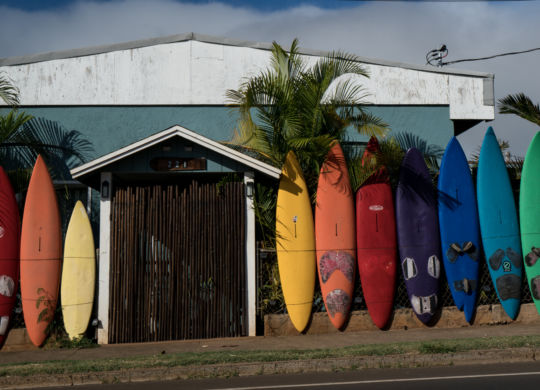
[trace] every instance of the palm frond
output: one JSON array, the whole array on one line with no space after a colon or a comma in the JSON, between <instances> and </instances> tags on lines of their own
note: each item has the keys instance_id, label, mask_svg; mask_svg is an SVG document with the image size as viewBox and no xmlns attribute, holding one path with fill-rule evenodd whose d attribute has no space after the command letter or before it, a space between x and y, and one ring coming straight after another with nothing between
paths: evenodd
<instances>
[{"instance_id":1,"label":"palm frond","mask_svg":"<svg viewBox=\"0 0 540 390\"><path fill-rule=\"evenodd\" d=\"M325 94L322 98L323 104L329 104L335 107L354 106L366 103L365 99L370 95L358 82L350 78L337 80L331 88L325 92Z\"/></svg>"},{"instance_id":2,"label":"palm frond","mask_svg":"<svg viewBox=\"0 0 540 390\"><path fill-rule=\"evenodd\" d=\"M16 110L11 110L8 114L4 116L0 116L0 144L9 140L17 130L23 126L27 122L33 118L32 116L27 114L23 112L20 113Z\"/></svg>"},{"instance_id":3,"label":"palm frond","mask_svg":"<svg viewBox=\"0 0 540 390\"><path fill-rule=\"evenodd\" d=\"M369 73L365 67L361 63L359 58L355 55L339 51L333 52L326 56L318 60L311 70L311 74L322 83L329 81L331 82L346 74L352 74L369 78Z\"/></svg>"},{"instance_id":4,"label":"palm frond","mask_svg":"<svg viewBox=\"0 0 540 390\"><path fill-rule=\"evenodd\" d=\"M351 187L355 193L370 177L377 172L380 166L376 159L368 159L363 163L362 155L357 155L348 158L348 168Z\"/></svg>"},{"instance_id":5,"label":"palm frond","mask_svg":"<svg viewBox=\"0 0 540 390\"><path fill-rule=\"evenodd\" d=\"M359 113L354 116L350 118L352 125L357 129L358 133L369 136L369 137L374 136L378 138L385 136L390 129L390 126L381 118L365 110L358 106Z\"/></svg>"},{"instance_id":6,"label":"palm frond","mask_svg":"<svg viewBox=\"0 0 540 390\"><path fill-rule=\"evenodd\" d=\"M498 101L499 105L499 113L504 114L514 114L539 126L540 126L540 105L532 103L532 100L523 93L519 93L514 95L510 94Z\"/></svg>"},{"instance_id":7,"label":"palm frond","mask_svg":"<svg viewBox=\"0 0 540 390\"><path fill-rule=\"evenodd\" d=\"M0 98L9 106L19 106L19 90L10 80L5 72L0 72Z\"/></svg>"},{"instance_id":8,"label":"palm frond","mask_svg":"<svg viewBox=\"0 0 540 390\"><path fill-rule=\"evenodd\" d=\"M401 148L405 151L413 147L419 150L423 155L429 169L433 172L439 171L439 161L444 154L444 149L437 145L428 144L426 140L410 132L403 132L394 135L394 138Z\"/></svg>"},{"instance_id":9,"label":"palm frond","mask_svg":"<svg viewBox=\"0 0 540 390\"><path fill-rule=\"evenodd\" d=\"M40 118L33 118L25 123L7 139L0 144L0 161L7 166L8 170L28 167L32 167L38 154L42 155L46 161L53 178L66 180L71 178L69 170L74 164L86 161L93 148L91 143L83 137L79 132L74 130L68 131L56 122Z\"/></svg>"},{"instance_id":10,"label":"palm frond","mask_svg":"<svg viewBox=\"0 0 540 390\"><path fill-rule=\"evenodd\" d=\"M477 167L479 161L481 149L481 145L478 145L475 149L471 154L471 156L468 162L471 167ZM505 154L509 155L505 158L507 161L510 154L508 150L510 146L509 141L497 138L497 141L501 150L501 153Z\"/></svg>"}]
</instances>

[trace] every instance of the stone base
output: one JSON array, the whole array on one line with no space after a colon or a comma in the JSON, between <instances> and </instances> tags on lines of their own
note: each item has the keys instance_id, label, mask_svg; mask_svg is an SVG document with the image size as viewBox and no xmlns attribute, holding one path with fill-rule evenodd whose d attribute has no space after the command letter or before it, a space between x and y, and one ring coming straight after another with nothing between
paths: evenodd
<instances>
[{"instance_id":1,"label":"stone base","mask_svg":"<svg viewBox=\"0 0 540 390\"><path fill-rule=\"evenodd\" d=\"M478 306L472 325L466 322L464 314L455 307L444 307L440 313L440 316L431 327L440 328L453 328L473 326L504 324L513 322L527 324L540 323L540 317L534 304L521 304L519 315L514 322L506 314L501 305L488 305ZM319 334L366 331L371 330L379 330L373 323L367 311L353 311L343 330L335 329L328 318L327 313L314 313L306 329L303 334ZM300 333L296 330L286 314L274 314L264 316L264 336L272 336L299 335ZM396 309L387 330L421 328L428 327L418 320L412 309Z\"/></svg>"},{"instance_id":2,"label":"stone base","mask_svg":"<svg viewBox=\"0 0 540 390\"><path fill-rule=\"evenodd\" d=\"M8 336L3 346L0 351L5 352L19 351L39 349L32 344L32 343L25 328L18 328L9 330Z\"/></svg>"}]
</instances>

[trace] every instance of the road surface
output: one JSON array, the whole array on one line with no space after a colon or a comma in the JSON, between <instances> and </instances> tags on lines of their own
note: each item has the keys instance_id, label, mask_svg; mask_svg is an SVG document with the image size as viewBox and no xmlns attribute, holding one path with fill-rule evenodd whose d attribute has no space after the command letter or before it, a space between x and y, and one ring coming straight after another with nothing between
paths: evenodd
<instances>
[{"instance_id":1,"label":"road surface","mask_svg":"<svg viewBox=\"0 0 540 390\"><path fill-rule=\"evenodd\" d=\"M281 389L300 390L305 389L322 390L335 389L339 390L360 389L386 390L393 389L436 390L449 389L455 390L510 389L515 390L540 389L540 363L527 363L459 366L405 369L369 369L352 371L325 373L308 373L304 374L239 377L220 379L191 380L102 385L77 386L77 390L95 390L99 389L116 390L139 390L148 389L171 390L268 390Z\"/></svg>"}]
</instances>

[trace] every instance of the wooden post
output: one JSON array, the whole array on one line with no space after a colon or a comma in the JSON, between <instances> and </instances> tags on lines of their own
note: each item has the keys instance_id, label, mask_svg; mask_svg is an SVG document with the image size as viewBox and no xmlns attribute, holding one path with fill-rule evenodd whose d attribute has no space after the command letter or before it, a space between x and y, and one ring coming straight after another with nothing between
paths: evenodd
<instances>
[{"instance_id":1,"label":"wooden post","mask_svg":"<svg viewBox=\"0 0 540 390\"><path fill-rule=\"evenodd\" d=\"M246 217L245 226L246 260L246 278L247 294L246 298L247 306L247 336L256 336L256 249L255 226L254 193L249 194L248 187L251 186L254 192L254 171L249 171L244 173L245 197L245 213Z\"/></svg>"},{"instance_id":2,"label":"wooden post","mask_svg":"<svg viewBox=\"0 0 540 390\"><path fill-rule=\"evenodd\" d=\"M97 298L98 302L98 344L108 344L109 322L109 286L110 248L110 233L111 229L110 224L112 189L112 172L101 172L100 201L100 240L98 272Z\"/></svg>"}]
</instances>

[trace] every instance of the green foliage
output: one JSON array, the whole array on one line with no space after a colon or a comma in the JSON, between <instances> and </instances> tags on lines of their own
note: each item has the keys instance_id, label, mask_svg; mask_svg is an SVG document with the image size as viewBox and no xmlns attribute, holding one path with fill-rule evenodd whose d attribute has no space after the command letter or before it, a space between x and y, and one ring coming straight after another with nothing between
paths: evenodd
<instances>
[{"instance_id":1,"label":"green foliage","mask_svg":"<svg viewBox=\"0 0 540 390\"><path fill-rule=\"evenodd\" d=\"M499 105L499 113L504 114L514 114L539 126L540 126L540 105L532 103L532 100L523 93L518 93L514 95L510 94L498 101Z\"/></svg>"},{"instance_id":2,"label":"green foliage","mask_svg":"<svg viewBox=\"0 0 540 390\"><path fill-rule=\"evenodd\" d=\"M534 349L540 347L540 336L517 336L437 340L426 342L402 342L373 344L368 342L361 344L338 348L325 348L301 350L295 349L266 351L238 350L233 353L229 350L223 351L189 352L141 356L133 356L109 359L105 358L94 360L62 360L31 363L22 363L0 364L0 376L24 377L43 374L62 374L66 375L78 373L105 372L134 369L197 366L205 366L213 364L223 364L310 360L315 360L350 357L402 356L401 362L407 366L407 357L420 354L426 354L430 355L471 351L478 350L500 350L525 347ZM412 364L418 363L414 358Z\"/></svg>"},{"instance_id":3,"label":"green foliage","mask_svg":"<svg viewBox=\"0 0 540 390\"><path fill-rule=\"evenodd\" d=\"M240 118L230 145L278 167L282 166L286 155L290 150L294 151L301 165L310 194L315 192L319 170L334 140L343 140L348 127L352 126L362 134L373 135L383 135L389 127L382 120L366 112L360 105L364 103L367 95L358 81L362 77L368 77L367 71L360 63L358 57L347 53L335 52L321 58L313 66L307 66L298 49L298 41L294 40L288 52L274 42L270 67L244 82L238 90L229 90L227 96L234 109L239 112Z\"/></svg>"},{"instance_id":4,"label":"green foliage","mask_svg":"<svg viewBox=\"0 0 540 390\"><path fill-rule=\"evenodd\" d=\"M275 252L272 250L260 251L261 260L260 263L259 276L261 281L258 293L259 297L259 302L258 306L259 314L262 318L265 314L274 313L283 313L285 309L285 304L281 288L277 259Z\"/></svg>"},{"instance_id":5,"label":"green foliage","mask_svg":"<svg viewBox=\"0 0 540 390\"><path fill-rule=\"evenodd\" d=\"M216 183L216 190L218 195L221 195L226 184L229 183L237 182L241 182L244 180L236 173L230 173L223 175L220 180Z\"/></svg>"},{"instance_id":6,"label":"green foliage","mask_svg":"<svg viewBox=\"0 0 540 390\"><path fill-rule=\"evenodd\" d=\"M0 72L0 99L4 101L8 106L19 106L19 98L18 96L19 92L18 90L9 79L5 72Z\"/></svg>"},{"instance_id":7,"label":"green foliage","mask_svg":"<svg viewBox=\"0 0 540 390\"><path fill-rule=\"evenodd\" d=\"M95 348L99 347L99 343L98 345L96 341L85 336L71 340L65 332L58 332L52 337L47 340L47 344L43 347L46 349L84 349Z\"/></svg>"},{"instance_id":8,"label":"green foliage","mask_svg":"<svg viewBox=\"0 0 540 390\"><path fill-rule=\"evenodd\" d=\"M258 182L255 184L254 199L254 210L256 221L257 219L256 235L263 248L275 248L275 223L276 213L277 189L275 185L269 185Z\"/></svg>"},{"instance_id":9,"label":"green foliage","mask_svg":"<svg viewBox=\"0 0 540 390\"><path fill-rule=\"evenodd\" d=\"M408 149L414 147L418 149L424 156L426 163L433 177L438 174L439 166L439 161L442 157L444 153L443 149L436 145L430 145L422 138L412 133L405 132L398 133L390 137L379 140L379 150L375 153L373 158L367 160L362 163L363 150L346 148L345 149L348 162L349 174L351 181L351 187L355 192L370 177L384 167L388 175L391 185L395 189L398 183L400 167L405 154Z\"/></svg>"},{"instance_id":10,"label":"green foliage","mask_svg":"<svg viewBox=\"0 0 540 390\"><path fill-rule=\"evenodd\" d=\"M508 171L511 180L521 180L521 173L523 168L524 158L519 156L515 156L511 154L508 150L510 146L509 142L505 140L497 139L502 153L505 159L505 161ZM481 148L479 145L472 154L469 163L473 169L476 169L478 166Z\"/></svg>"},{"instance_id":11,"label":"green foliage","mask_svg":"<svg viewBox=\"0 0 540 390\"><path fill-rule=\"evenodd\" d=\"M75 130L68 131L64 129L56 122L40 118L35 118L14 108L7 115L0 115L0 164L8 174L16 193L20 192L25 190L34 164L38 154L42 155L46 162L53 179L65 180L72 179L69 170L74 164L84 162L93 149L91 142L83 138L81 134ZM10 105L18 105L18 89L11 84L4 75L0 74L0 98Z\"/></svg>"},{"instance_id":12,"label":"green foliage","mask_svg":"<svg viewBox=\"0 0 540 390\"><path fill-rule=\"evenodd\" d=\"M436 174L439 170L439 161L444 154L444 149L437 145L428 144L426 140L410 132L403 132L397 134L393 137L402 150L405 151L413 147L419 150L423 155L426 163L432 174Z\"/></svg>"}]
</instances>

